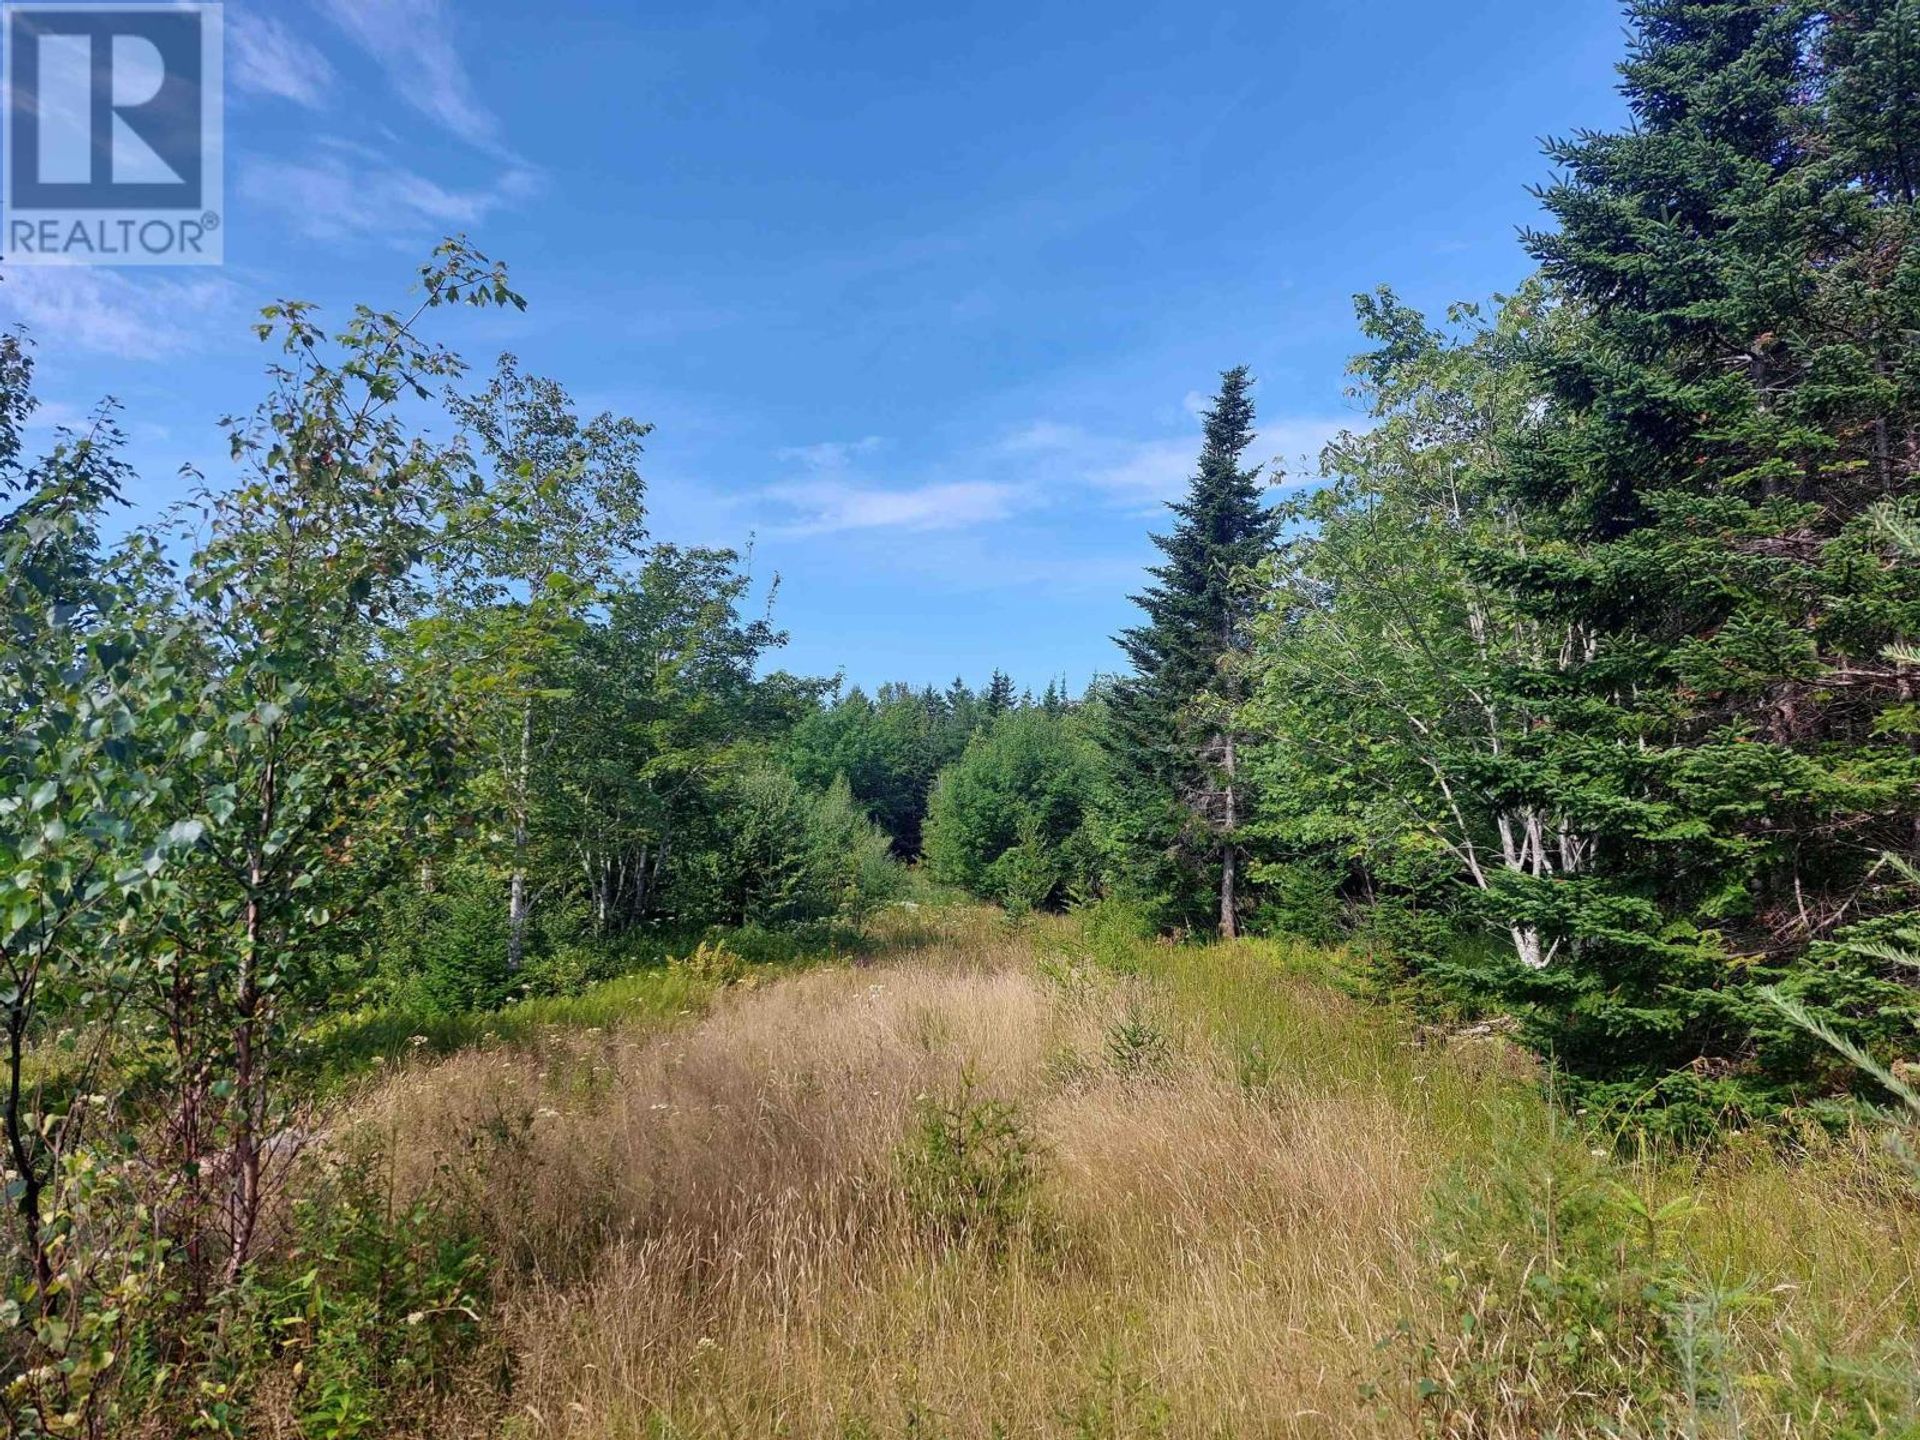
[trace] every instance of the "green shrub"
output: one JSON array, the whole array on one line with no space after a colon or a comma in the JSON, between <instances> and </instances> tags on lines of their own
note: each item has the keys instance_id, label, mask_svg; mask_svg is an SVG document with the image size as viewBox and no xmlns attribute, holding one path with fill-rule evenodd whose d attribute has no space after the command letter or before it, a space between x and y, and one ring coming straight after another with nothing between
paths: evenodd
<instances>
[{"instance_id":1,"label":"green shrub","mask_svg":"<svg viewBox=\"0 0 1920 1440\"><path fill-rule=\"evenodd\" d=\"M997 1240L1031 1218L1039 1155L1036 1139L1016 1104L977 1096L972 1074L964 1075L954 1095L944 1099L923 1096L916 1102L907 1134L897 1152L898 1169L909 1208L928 1233L944 1241Z\"/></svg>"},{"instance_id":2,"label":"green shrub","mask_svg":"<svg viewBox=\"0 0 1920 1440\"><path fill-rule=\"evenodd\" d=\"M137 1336L129 1364L124 1410L138 1433L218 1435L293 1434L308 1440L358 1440L408 1430L453 1389L490 1335L487 1264L478 1240L447 1205L436 1200L400 1201L392 1191L392 1165L380 1146L360 1138L318 1164L297 1167L284 1245L260 1261L211 1311L186 1308Z\"/></svg>"},{"instance_id":3,"label":"green shrub","mask_svg":"<svg viewBox=\"0 0 1920 1440\"><path fill-rule=\"evenodd\" d=\"M737 984L747 973L747 962L722 939L702 939L693 952L673 964L690 978L700 983L721 987Z\"/></svg>"},{"instance_id":4,"label":"green shrub","mask_svg":"<svg viewBox=\"0 0 1920 1440\"><path fill-rule=\"evenodd\" d=\"M1117 974L1133 974L1141 970L1143 949L1157 932L1150 908L1138 901L1116 897L1108 897L1080 908L1076 913L1082 939L1090 958L1102 968Z\"/></svg>"},{"instance_id":5,"label":"green shrub","mask_svg":"<svg viewBox=\"0 0 1920 1440\"><path fill-rule=\"evenodd\" d=\"M1095 867L1085 825L1097 777L1097 757L1072 717L1026 710L1005 716L995 726L976 735L959 761L941 773L930 800L924 852L933 877L1021 912L1062 904L1069 894L1092 889Z\"/></svg>"},{"instance_id":6,"label":"green shrub","mask_svg":"<svg viewBox=\"0 0 1920 1440\"><path fill-rule=\"evenodd\" d=\"M1169 1037L1137 1001L1130 1002L1122 1017L1109 1026L1105 1035L1106 1055L1114 1070L1123 1077L1131 1079L1161 1076L1170 1068L1173 1047Z\"/></svg>"},{"instance_id":7,"label":"green shrub","mask_svg":"<svg viewBox=\"0 0 1920 1440\"><path fill-rule=\"evenodd\" d=\"M1442 1433L1558 1433L1625 1424L1622 1434L1656 1433L1688 1386L1677 1338L1690 1327L1693 1360L1706 1360L1713 1342L1700 1330L1702 1294L1675 1257L1679 1229L1692 1205L1685 1199L1657 1207L1610 1179L1602 1150L1591 1154L1570 1137L1541 1144L1510 1142L1472 1174L1458 1173L1439 1189L1431 1248L1450 1304L1452 1325L1442 1333L1416 1337L1419 1397ZM1697 1363L1692 1375L1702 1404L1714 1399L1715 1385Z\"/></svg>"},{"instance_id":8,"label":"green shrub","mask_svg":"<svg viewBox=\"0 0 1920 1440\"><path fill-rule=\"evenodd\" d=\"M150 1178L128 1136L118 1142L63 1157L43 1198L42 1218L52 1239L47 1249L50 1280L43 1288L14 1231L5 1232L5 1281L0 1291L0 1426L9 1437L91 1436L111 1432L113 1416L138 1402L138 1377L124 1367L129 1339L139 1337L168 1307L170 1244L156 1234L143 1183Z\"/></svg>"},{"instance_id":9,"label":"green shrub","mask_svg":"<svg viewBox=\"0 0 1920 1440\"><path fill-rule=\"evenodd\" d=\"M280 1363L298 1365L296 1409L304 1434L314 1440L344 1440L387 1433L391 1420L452 1380L458 1360L482 1337L485 1325L487 1265L476 1238L463 1233L454 1216L429 1200L398 1205L383 1183L391 1170L382 1152L369 1145L341 1158L293 1207L293 1244L277 1264L252 1282L256 1319Z\"/></svg>"},{"instance_id":10,"label":"green shrub","mask_svg":"<svg viewBox=\"0 0 1920 1440\"><path fill-rule=\"evenodd\" d=\"M985 893L999 900L1009 914L1018 917L1046 907L1061 889L1065 868L1061 856L1048 843L1035 820L1031 816L1020 819L1019 842L1004 851L986 868L984 877Z\"/></svg>"},{"instance_id":11,"label":"green shrub","mask_svg":"<svg viewBox=\"0 0 1920 1440\"><path fill-rule=\"evenodd\" d=\"M1260 889L1261 901L1247 928L1255 934L1292 936L1318 943L1333 944L1343 937L1343 910L1339 874L1327 864L1293 862L1255 865L1250 877Z\"/></svg>"},{"instance_id":12,"label":"green shrub","mask_svg":"<svg viewBox=\"0 0 1920 1440\"><path fill-rule=\"evenodd\" d=\"M1117 1346L1105 1346L1086 1387L1073 1405L1062 1411L1058 1419L1072 1440L1135 1440L1154 1440L1167 1434L1172 1420L1171 1406L1146 1377L1129 1364Z\"/></svg>"},{"instance_id":13,"label":"green shrub","mask_svg":"<svg viewBox=\"0 0 1920 1440\"><path fill-rule=\"evenodd\" d=\"M785 927L844 918L858 920L900 892L905 878L890 857L890 841L856 806L843 780L823 794L809 791L785 771L762 767L732 777L713 832L676 890L679 913L742 926Z\"/></svg>"}]
</instances>

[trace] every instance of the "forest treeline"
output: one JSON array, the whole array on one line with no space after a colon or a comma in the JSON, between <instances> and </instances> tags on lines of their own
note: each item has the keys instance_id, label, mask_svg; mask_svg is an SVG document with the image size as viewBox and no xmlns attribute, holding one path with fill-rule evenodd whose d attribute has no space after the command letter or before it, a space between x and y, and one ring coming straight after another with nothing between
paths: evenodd
<instances>
[{"instance_id":1,"label":"forest treeline","mask_svg":"<svg viewBox=\"0 0 1920 1440\"><path fill-rule=\"evenodd\" d=\"M1081 830L1053 849L1053 874L1138 901L1159 925L1349 937L1379 957L1382 981L1443 1010L1507 1013L1578 1097L1671 1133L1694 1134L1843 1094L1853 1077L1809 1024L1892 1066L1915 1050L1915 863L1920 842L1920 543L1920 374L1913 337L1920 332L1920 19L1910 6L1643 1L1623 74L1632 127L1553 142L1543 225L1524 240L1539 269L1510 295L1428 318L1384 290L1358 299L1367 348L1351 369L1368 418L1325 450L1321 480L1263 504L1248 374L1230 370L1208 417L1205 448L1125 647L1134 671L1096 689L1074 727L1090 748ZM1019 741L968 756L934 794L933 838L969 829L984 770L1018 773ZM1036 786L1020 844L1045 836L1075 805ZM991 875L930 850L936 869Z\"/></svg>"},{"instance_id":2,"label":"forest treeline","mask_svg":"<svg viewBox=\"0 0 1920 1440\"><path fill-rule=\"evenodd\" d=\"M227 423L235 472L124 539L109 539L129 480L113 406L34 455L33 344L0 340L0 957L9 1250L5 1410L16 1433L98 1433L112 1386L161 1397L245 1369L237 1315L285 1167L310 1121L316 1039L354 1014L459 1015L580 989L689 952L777 952L797 935L833 937L906 896L910 864L1017 914L1092 904L1164 935L1290 934L1349 945L1378 990L1443 1017L1506 1015L1580 1100L1674 1137L1845 1101L1861 1078L1831 1040L1893 1077L1915 1050L1916 862L1920 862L1920 364L1920 12L1893 0L1838 7L1756 0L1638 0L1625 82L1633 126L1554 142L1532 275L1503 298L1424 317L1384 290L1361 298L1354 387L1367 412L1303 481L1260 466L1252 375L1226 371L1114 675L1071 697L1062 684L856 688L783 670L772 598L736 552L674 545L648 530L640 421L579 412L564 388L505 357L482 383L434 336L448 306L519 307L505 268L457 240L435 254L412 310L359 309L336 328L302 302L269 307L258 330L274 351L264 399ZM421 1302L428 1330L460 1316Z\"/></svg>"}]
</instances>

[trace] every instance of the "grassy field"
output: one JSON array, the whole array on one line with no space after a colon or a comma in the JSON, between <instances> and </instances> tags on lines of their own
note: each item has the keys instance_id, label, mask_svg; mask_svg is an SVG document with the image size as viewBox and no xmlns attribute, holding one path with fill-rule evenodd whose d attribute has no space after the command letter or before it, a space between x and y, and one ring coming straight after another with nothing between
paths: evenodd
<instances>
[{"instance_id":1,"label":"grassy field","mask_svg":"<svg viewBox=\"0 0 1920 1440\"><path fill-rule=\"evenodd\" d=\"M381 1078L356 1093L333 1155L381 1155L389 1205L428 1204L484 1257L485 1287L455 1359L359 1382L417 1390L369 1433L541 1437L1060 1437L1913 1435L1916 1205L1876 1137L1732 1137L1709 1157L1631 1156L1549 1103L1534 1068L1496 1035L1429 1036L1340 992L1338 956L1277 943L1184 949L1135 941L1116 926L953 909L894 915L867 960L619 1004L592 997L437 1059L398 1050ZM297 1376L285 1385L290 1418L306 1392Z\"/></svg>"}]
</instances>

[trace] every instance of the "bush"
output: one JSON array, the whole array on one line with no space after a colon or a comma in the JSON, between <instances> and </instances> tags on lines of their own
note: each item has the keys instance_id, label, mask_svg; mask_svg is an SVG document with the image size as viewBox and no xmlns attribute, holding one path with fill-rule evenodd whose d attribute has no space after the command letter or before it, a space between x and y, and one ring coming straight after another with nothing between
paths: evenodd
<instances>
[{"instance_id":1,"label":"bush","mask_svg":"<svg viewBox=\"0 0 1920 1440\"><path fill-rule=\"evenodd\" d=\"M130 1363L124 1411L141 1419L133 1433L230 1435L293 1434L312 1440L356 1440L416 1429L454 1389L488 1335L488 1268L478 1240L448 1207L430 1200L401 1202L392 1191L390 1159L379 1146L361 1141L302 1173L288 1211L286 1245L251 1270L218 1311L201 1313L190 1330L151 1327L140 1336Z\"/></svg>"},{"instance_id":2,"label":"bush","mask_svg":"<svg viewBox=\"0 0 1920 1440\"><path fill-rule=\"evenodd\" d=\"M961 760L941 774L931 799L926 830L926 860L934 878L996 901L1017 912L1059 905L1073 893L1094 888L1096 867L1085 823L1097 777L1097 758L1072 717L1021 710L973 738Z\"/></svg>"},{"instance_id":3,"label":"bush","mask_svg":"<svg viewBox=\"0 0 1920 1440\"><path fill-rule=\"evenodd\" d=\"M972 1075L963 1076L956 1093L946 1100L923 1096L916 1102L908 1132L898 1152L898 1165L907 1202L917 1222L932 1235L945 1241L992 1240L1005 1236L1030 1217L1038 1163L1037 1141L1015 1104L977 1097Z\"/></svg>"},{"instance_id":4,"label":"bush","mask_svg":"<svg viewBox=\"0 0 1920 1440\"><path fill-rule=\"evenodd\" d=\"M1658 1206L1609 1179L1602 1152L1589 1153L1568 1137L1541 1144L1510 1142L1473 1176L1458 1174L1440 1189L1432 1246L1451 1305L1452 1325L1443 1333L1417 1337L1418 1393L1443 1434L1610 1432L1667 1434L1659 1420L1688 1388L1710 1403L1714 1387L1699 1364L1714 1348L1714 1337L1699 1324L1713 1314L1675 1257L1679 1228L1692 1207L1689 1199Z\"/></svg>"},{"instance_id":5,"label":"bush","mask_svg":"<svg viewBox=\"0 0 1920 1440\"><path fill-rule=\"evenodd\" d=\"M6 1232L6 1278L0 1292L0 1425L9 1437L90 1436L105 1432L124 1405L122 1388L131 1388L125 1364L128 1339L156 1322L168 1307L170 1244L154 1233L150 1171L126 1136L121 1143L67 1155L55 1170L41 1211L49 1236L50 1283L42 1287L15 1231Z\"/></svg>"},{"instance_id":6,"label":"bush","mask_svg":"<svg viewBox=\"0 0 1920 1440\"><path fill-rule=\"evenodd\" d=\"M631 968L631 959L616 942L588 939L594 927L583 905L564 892L533 907L530 913L525 964L517 975L508 970L507 883L487 865L469 861L448 866L427 890L409 881L385 895L370 936L387 1001L424 1013L450 1015L492 1010L524 996L567 994Z\"/></svg>"},{"instance_id":7,"label":"bush","mask_svg":"<svg viewBox=\"0 0 1920 1440\"><path fill-rule=\"evenodd\" d=\"M1292 936L1327 945L1342 939L1343 906L1339 875L1328 865L1301 862L1255 865L1251 877L1263 898L1248 927L1255 934Z\"/></svg>"},{"instance_id":8,"label":"bush","mask_svg":"<svg viewBox=\"0 0 1920 1440\"><path fill-rule=\"evenodd\" d=\"M722 939L702 940L692 953L673 963L695 981L720 987L724 987L739 983L747 973L746 961Z\"/></svg>"},{"instance_id":9,"label":"bush","mask_svg":"<svg viewBox=\"0 0 1920 1440\"><path fill-rule=\"evenodd\" d=\"M447 1387L461 1358L483 1335L487 1272L477 1237L462 1232L448 1212L426 1200L400 1205L375 1183L389 1172L383 1155L371 1148L350 1156L293 1206L294 1243L274 1272L253 1282L259 1307L256 1318L282 1364L293 1361L297 1378L294 1406L302 1432L313 1440L344 1440L391 1433L393 1420Z\"/></svg>"},{"instance_id":10,"label":"bush","mask_svg":"<svg viewBox=\"0 0 1920 1440\"><path fill-rule=\"evenodd\" d=\"M678 894L680 913L736 925L787 926L840 918L858 919L897 893L904 882L885 834L860 812L843 780L823 794L810 792L785 771L767 768L746 771L730 779L701 855Z\"/></svg>"},{"instance_id":11,"label":"bush","mask_svg":"<svg viewBox=\"0 0 1920 1440\"><path fill-rule=\"evenodd\" d=\"M1117 1074L1128 1079L1150 1078L1164 1075L1170 1067L1173 1050L1171 1039L1138 1001L1129 1002L1123 1015L1106 1029L1105 1048L1108 1060Z\"/></svg>"},{"instance_id":12,"label":"bush","mask_svg":"<svg viewBox=\"0 0 1920 1440\"><path fill-rule=\"evenodd\" d=\"M1142 947L1154 937L1157 927L1150 909L1139 901L1110 896L1077 911L1082 938L1091 959L1104 969L1117 974L1136 974L1141 968Z\"/></svg>"}]
</instances>

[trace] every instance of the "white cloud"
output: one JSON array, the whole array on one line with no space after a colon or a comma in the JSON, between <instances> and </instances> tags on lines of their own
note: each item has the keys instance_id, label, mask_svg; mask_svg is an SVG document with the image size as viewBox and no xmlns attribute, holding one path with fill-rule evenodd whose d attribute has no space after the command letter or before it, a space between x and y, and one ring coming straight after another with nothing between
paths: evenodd
<instances>
[{"instance_id":1,"label":"white cloud","mask_svg":"<svg viewBox=\"0 0 1920 1440\"><path fill-rule=\"evenodd\" d=\"M310 238L326 241L371 237L404 244L474 226L503 205L525 198L536 186L531 172L511 168L489 186L468 190L453 189L364 151L336 146L304 162L277 162L254 158L241 167L239 191L249 202L276 211Z\"/></svg>"},{"instance_id":2,"label":"white cloud","mask_svg":"<svg viewBox=\"0 0 1920 1440\"><path fill-rule=\"evenodd\" d=\"M204 344L210 323L227 319L236 291L222 278L173 279L142 272L137 278L121 271L91 266L24 266L8 271L0 285L0 314L22 324L40 338L125 359L156 360L191 351Z\"/></svg>"},{"instance_id":3,"label":"white cloud","mask_svg":"<svg viewBox=\"0 0 1920 1440\"><path fill-rule=\"evenodd\" d=\"M1178 498L1193 475L1201 444L1198 432L1175 437L1135 440L1095 435L1079 426L1043 419L1025 426L1000 442L1000 452L1043 466L1052 476L1080 482L1126 506ZM1265 475L1313 473L1321 448L1352 423L1343 419L1313 417L1283 417L1262 426L1248 450L1250 461L1267 464ZM1211 401L1196 394L1187 396L1186 409L1192 410L1197 400L1202 411Z\"/></svg>"},{"instance_id":4,"label":"white cloud","mask_svg":"<svg viewBox=\"0 0 1920 1440\"><path fill-rule=\"evenodd\" d=\"M869 435L853 441L829 441L780 449L776 456L783 460L796 461L810 471L817 473L840 473L848 469L855 458L873 453L886 444L881 436Z\"/></svg>"},{"instance_id":5,"label":"white cloud","mask_svg":"<svg viewBox=\"0 0 1920 1440\"><path fill-rule=\"evenodd\" d=\"M94 413L74 404L61 400L36 397L36 403L25 427L28 431L53 432L63 431L79 432L89 425Z\"/></svg>"},{"instance_id":6,"label":"white cloud","mask_svg":"<svg viewBox=\"0 0 1920 1440\"><path fill-rule=\"evenodd\" d=\"M1134 443L1120 446L1116 458L1083 472L1085 480L1096 489L1127 503L1174 498L1184 489L1193 472L1198 445L1192 438Z\"/></svg>"},{"instance_id":7,"label":"white cloud","mask_svg":"<svg viewBox=\"0 0 1920 1440\"><path fill-rule=\"evenodd\" d=\"M388 78L404 99L450 132L476 146L497 153L501 151L498 119L480 102L454 42L452 7L443 0L320 0L330 17L387 72Z\"/></svg>"},{"instance_id":8,"label":"white cloud","mask_svg":"<svg viewBox=\"0 0 1920 1440\"><path fill-rule=\"evenodd\" d=\"M1260 427L1251 453L1268 461L1265 473L1269 480L1278 479L1280 471L1295 479L1305 479L1318 475L1321 451L1344 431L1368 428L1358 417L1283 417Z\"/></svg>"},{"instance_id":9,"label":"white cloud","mask_svg":"<svg viewBox=\"0 0 1920 1440\"><path fill-rule=\"evenodd\" d=\"M856 462L885 448L884 437L869 435L854 440L821 442L779 449L777 458L798 465L807 477L768 486L759 493L787 516L775 526L778 534L801 537L857 530L897 529L914 531L959 530L1002 519L1021 507L1026 493L1021 486L997 482L932 480L904 487L890 487L860 478Z\"/></svg>"},{"instance_id":10,"label":"white cloud","mask_svg":"<svg viewBox=\"0 0 1920 1440\"><path fill-rule=\"evenodd\" d=\"M963 528L1002 519L1018 509L1022 493L1016 486L986 482L934 483L906 489L887 489L835 479L824 478L773 485L763 492L765 497L794 512L795 518L778 526L780 533L795 536L810 536L849 530L885 528L921 531Z\"/></svg>"},{"instance_id":11,"label":"white cloud","mask_svg":"<svg viewBox=\"0 0 1920 1440\"><path fill-rule=\"evenodd\" d=\"M1015 454L1064 450L1087 443L1090 438L1085 431L1078 427L1044 419L1035 421L1009 436L1002 442L1001 449Z\"/></svg>"},{"instance_id":12,"label":"white cloud","mask_svg":"<svg viewBox=\"0 0 1920 1440\"><path fill-rule=\"evenodd\" d=\"M335 88L334 71L322 53L275 18L236 4L228 12L226 30L229 48L228 76L237 91L285 99L314 110L322 107Z\"/></svg>"}]
</instances>

